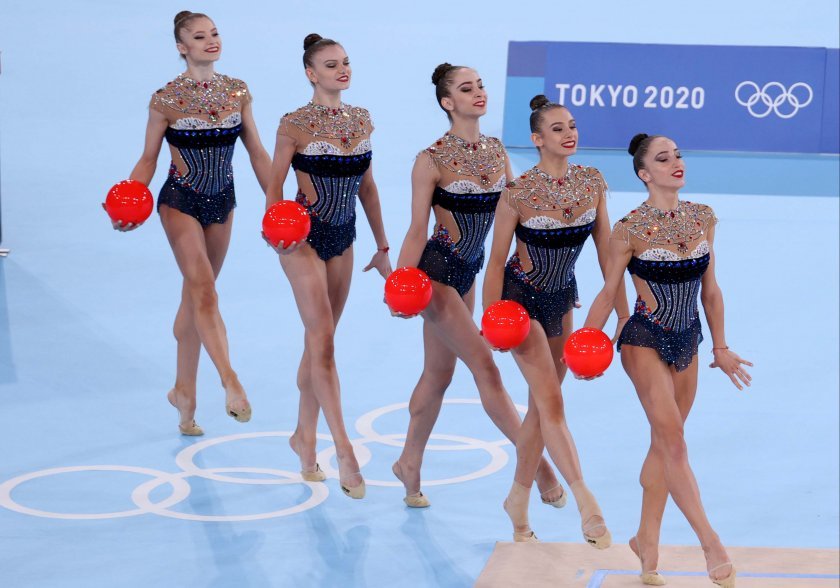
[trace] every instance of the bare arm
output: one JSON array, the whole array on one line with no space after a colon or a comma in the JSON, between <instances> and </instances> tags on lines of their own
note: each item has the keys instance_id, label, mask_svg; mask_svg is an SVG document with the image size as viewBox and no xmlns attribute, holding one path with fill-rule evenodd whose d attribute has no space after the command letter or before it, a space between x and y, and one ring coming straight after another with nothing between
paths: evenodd
<instances>
[{"instance_id":1,"label":"bare arm","mask_svg":"<svg viewBox=\"0 0 840 588\"><path fill-rule=\"evenodd\" d=\"M606 280L609 256L611 227L606 204L606 193L601 193L596 208L596 218L592 233L596 249L598 261L602 274ZM619 328L623 327L623 323L629 316L629 310L622 272L622 279L619 284L613 306L620 324Z\"/></svg>"},{"instance_id":2,"label":"bare arm","mask_svg":"<svg viewBox=\"0 0 840 588\"><path fill-rule=\"evenodd\" d=\"M722 292L716 280L715 271L715 257L713 245L714 235L714 225L707 229L706 236L709 247L710 260L709 265L702 278L701 285L701 300L712 337L714 360L709 367L718 367L727 374L735 386L740 390L742 389L741 382L750 387L751 377L742 366L753 366L751 362L744 360L728 348L726 341L724 325L724 304Z\"/></svg>"},{"instance_id":3,"label":"bare arm","mask_svg":"<svg viewBox=\"0 0 840 588\"><path fill-rule=\"evenodd\" d=\"M271 173L271 159L261 141L254 119L250 101L243 104L241 113L242 119L242 129L241 138L244 145L249 154L252 167L263 192L266 192L269 186Z\"/></svg>"},{"instance_id":4,"label":"bare arm","mask_svg":"<svg viewBox=\"0 0 840 588\"><path fill-rule=\"evenodd\" d=\"M273 159L270 170L270 174L266 196L266 209L273 204L284 199L283 190L283 186L289 171L292 159L296 151L297 145L296 141L290 136L285 134L281 134L280 129L278 129Z\"/></svg>"},{"instance_id":5,"label":"bare arm","mask_svg":"<svg viewBox=\"0 0 840 588\"><path fill-rule=\"evenodd\" d=\"M388 253L389 248L381 212L381 205L376 184L373 178L372 163L363 176L359 190L359 198L376 242L377 250L370 262L362 271L367 271L375 267L383 277L387 277L392 271Z\"/></svg>"},{"instance_id":6,"label":"bare arm","mask_svg":"<svg viewBox=\"0 0 840 588\"><path fill-rule=\"evenodd\" d=\"M504 268L516 227L519 221L519 213L511 206L509 190L505 189L502 194L496 207L492 245L484 279L482 297L484 309L500 299L503 291Z\"/></svg>"},{"instance_id":7,"label":"bare arm","mask_svg":"<svg viewBox=\"0 0 840 588\"><path fill-rule=\"evenodd\" d=\"M130 174L129 179L137 181L148 187L153 177L156 167L157 160L168 123L164 115L155 109L150 107L145 138L144 149L142 155ZM120 220L111 219L112 227L116 230L123 232L132 231L144 223L124 223ZM102 207L107 211L106 205L102 202Z\"/></svg>"},{"instance_id":8,"label":"bare arm","mask_svg":"<svg viewBox=\"0 0 840 588\"><path fill-rule=\"evenodd\" d=\"M168 123L164 115L154 108L150 108L145 137L144 149L142 155L130 174L129 178L140 182L147 186L151 183L155 170L162 143Z\"/></svg>"},{"instance_id":9,"label":"bare arm","mask_svg":"<svg viewBox=\"0 0 840 588\"><path fill-rule=\"evenodd\" d=\"M486 270L482 293L482 301L484 309L501 298L503 288L504 272L504 267L516 227L519 221L519 215L517 211L511 204L511 198L507 187L502 193L495 212L493 237L490 256ZM506 180L511 183L514 179L510 159L505 152L506 159L505 166Z\"/></svg>"},{"instance_id":10,"label":"bare arm","mask_svg":"<svg viewBox=\"0 0 840 588\"><path fill-rule=\"evenodd\" d=\"M281 133L283 121L278 129L273 160L271 164L266 195L266 209L283 200L283 188L292 160L297 148L297 143L291 136ZM271 243L263 233L263 238L268 246L280 255L289 255L305 244L305 239L297 242L287 243L281 240L276 246Z\"/></svg>"},{"instance_id":11,"label":"bare arm","mask_svg":"<svg viewBox=\"0 0 840 588\"><path fill-rule=\"evenodd\" d=\"M706 236L710 251L710 258L708 267L702 278L701 285L701 299L712 336L714 348L723 348L727 347L724 326L724 306L722 292L716 280L715 271L715 257L713 247L714 227L709 227Z\"/></svg>"},{"instance_id":12,"label":"bare arm","mask_svg":"<svg viewBox=\"0 0 840 588\"><path fill-rule=\"evenodd\" d=\"M382 217L380 200L377 187L373 177L372 168L372 163L363 176L359 190L359 198L371 229L378 249L382 250L388 248L388 241L386 236Z\"/></svg>"},{"instance_id":13,"label":"bare arm","mask_svg":"<svg viewBox=\"0 0 840 588\"><path fill-rule=\"evenodd\" d=\"M428 225L432 204L432 198L434 190L440 178L439 172L427 153L423 152L416 159L412 172L412 191L411 222L403 242L397 264L397 268L408 267L417 267L427 239Z\"/></svg>"},{"instance_id":14,"label":"bare arm","mask_svg":"<svg viewBox=\"0 0 840 588\"><path fill-rule=\"evenodd\" d=\"M584 325L586 327L602 329L611 311L614 307L616 296L624 283L624 272L630 260L633 251L631 245L619 238L609 238L608 243L609 247L604 286L592 303Z\"/></svg>"}]
</instances>

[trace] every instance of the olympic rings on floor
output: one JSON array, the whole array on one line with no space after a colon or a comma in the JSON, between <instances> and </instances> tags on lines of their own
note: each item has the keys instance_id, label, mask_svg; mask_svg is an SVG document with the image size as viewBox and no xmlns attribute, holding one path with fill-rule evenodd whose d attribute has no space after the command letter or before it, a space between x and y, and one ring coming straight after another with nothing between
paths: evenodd
<instances>
[{"instance_id":1,"label":"olympic rings on floor","mask_svg":"<svg viewBox=\"0 0 840 588\"><path fill-rule=\"evenodd\" d=\"M173 491L171 496L156 506L163 508L168 508L178 503L188 496L190 492L190 486L185 481L170 473L153 469L133 466L119 465L91 465L89 466L73 466L52 468L29 473L17 477L0 484L0 506L24 514L41 517L74 520L90 520L118 518L135 516L147 513L145 509L138 507L137 509L102 513L59 513L34 509L18 504L11 496L11 492L19 485L27 481L64 473L91 471L114 471L134 473L149 475L160 485L168 483L172 485Z\"/></svg>"},{"instance_id":2,"label":"olympic rings on floor","mask_svg":"<svg viewBox=\"0 0 840 588\"><path fill-rule=\"evenodd\" d=\"M362 435L363 439L375 441L390 446L402 448L403 444L394 440L395 435L381 435L373 428L373 422L378 418L386 414L409 407L409 402L388 405L369 412L359 418L355 425L358 432ZM443 404L460 404L481 405L480 399L451 399L445 398ZM442 450L446 451L461 450L464 448L456 445L440 445L428 444L425 450ZM497 441L487 442L500 447L511 444L509 440L502 439ZM516 409L524 416L527 412L527 407L520 405L515 405ZM405 437L405 435L397 435L397 437ZM432 438L437 437L433 433Z\"/></svg>"},{"instance_id":3,"label":"olympic rings on floor","mask_svg":"<svg viewBox=\"0 0 840 588\"><path fill-rule=\"evenodd\" d=\"M265 479L255 479L259 483L284 484L302 484L310 488L311 494L307 500L294 506L270 512L242 515L204 515L174 511L150 501L150 492L167 481L156 478L146 482L137 487L132 493L132 500L145 512L183 520L210 522L225 522L263 520L290 515L305 511L316 506L325 500L329 494L326 484L306 482L301 479L299 474L276 469L239 467L240 468L214 468L202 470L202 473L236 472L241 473L267 474L285 478ZM181 481L185 478L200 475L195 472L184 471L174 475ZM243 483L244 478L233 478L241 481L235 483Z\"/></svg>"},{"instance_id":4,"label":"olympic rings on floor","mask_svg":"<svg viewBox=\"0 0 840 588\"><path fill-rule=\"evenodd\" d=\"M27 473L0 483L0 506L19 513L39 517L73 520L111 519L149 514L190 521L209 522L252 521L288 516L308 510L322 503L329 495L329 485L304 481L298 473L271 468L233 466L204 468L195 463L196 456L205 449L234 441L272 437L290 437L293 433L286 431L269 431L228 435L204 440L191 444L175 455L175 463L182 471L173 473L155 469L128 465L93 465L58 467ZM16 501L12 496L13 491L26 482L55 475L76 472L123 472L146 475L152 478L134 488L129 497L138 508L127 510L97 513L60 513L28 507ZM247 514L209 515L171 510L190 495L191 487L186 479L196 477L222 483L246 485L303 485L309 489L311 495L303 502L270 512ZM500 470L508 463L509 457L503 447L511 443L506 439L486 441L461 435L431 434L431 439L448 443L430 443L426 449L434 451L485 451L490 457L489 463L473 472L441 479L423 480L424 486L431 486L462 483L490 475ZM374 430L375 419L390 413L408 408L408 403L396 403L379 408L362 415L354 424L361 437L351 441L361 468L371 461L373 455L368 445L377 443L392 447L402 448L405 434L384 434ZM328 477L338 478L338 472L330 463L336 451L334 444L318 453L317 460ZM367 486L402 487L401 481L375 480L364 476ZM151 493L165 484L171 488L171 494L158 502L152 502ZM479 399L444 399L443 403L453 405L481 405ZM316 438L332 442L332 436L319 433ZM525 414L526 408L516 404L516 409Z\"/></svg>"}]
</instances>

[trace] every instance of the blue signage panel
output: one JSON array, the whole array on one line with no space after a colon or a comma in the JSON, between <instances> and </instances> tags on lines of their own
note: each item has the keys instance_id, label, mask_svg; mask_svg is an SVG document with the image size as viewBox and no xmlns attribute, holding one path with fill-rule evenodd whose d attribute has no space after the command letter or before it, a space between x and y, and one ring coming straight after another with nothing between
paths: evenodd
<instances>
[{"instance_id":1,"label":"blue signage panel","mask_svg":"<svg viewBox=\"0 0 840 588\"><path fill-rule=\"evenodd\" d=\"M825 94L823 109L822 134L820 152L825 153L840 153L840 107L837 106L840 102L840 49L828 49L826 57Z\"/></svg>"},{"instance_id":2,"label":"blue signage panel","mask_svg":"<svg viewBox=\"0 0 840 588\"><path fill-rule=\"evenodd\" d=\"M504 129L504 143L514 146L530 146L528 101L539 92L570 108L581 130L583 147L626 148L630 138L638 132L672 135L684 149L815 153L838 153L838 51L821 48L798 48L539 42L511 42L509 48Z\"/></svg>"}]
</instances>

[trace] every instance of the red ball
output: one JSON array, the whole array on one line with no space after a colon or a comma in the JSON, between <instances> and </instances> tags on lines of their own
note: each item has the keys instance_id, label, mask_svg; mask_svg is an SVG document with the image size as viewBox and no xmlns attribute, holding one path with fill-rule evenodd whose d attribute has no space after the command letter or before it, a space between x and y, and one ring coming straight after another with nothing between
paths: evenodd
<instances>
[{"instance_id":1,"label":"red ball","mask_svg":"<svg viewBox=\"0 0 840 588\"><path fill-rule=\"evenodd\" d=\"M483 335L493 347L502 350L507 350L517 347L527 338L530 330L530 318L526 309L515 301L507 300L500 300L490 305L485 311L481 322Z\"/></svg>"},{"instance_id":2,"label":"red ball","mask_svg":"<svg viewBox=\"0 0 840 588\"><path fill-rule=\"evenodd\" d=\"M117 183L109 190L105 202L105 209L112 221L120 221L124 224L139 224L148 219L153 209L153 198L147 187L141 182L134 180L125 180Z\"/></svg>"},{"instance_id":3,"label":"red ball","mask_svg":"<svg viewBox=\"0 0 840 588\"><path fill-rule=\"evenodd\" d=\"M426 273L419 269L411 267L403 267L392 272L388 277L385 284L385 301L392 311L407 315L416 315L426 308L432 298L432 284Z\"/></svg>"},{"instance_id":4,"label":"red ball","mask_svg":"<svg viewBox=\"0 0 840 588\"><path fill-rule=\"evenodd\" d=\"M569 337L564 347L564 359L569 369L576 375L580 377L594 377L603 374L609 366L613 358L614 353L611 339L602 331L597 329L585 327L574 331Z\"/></svg>"},{"instance_id":5,"label":"red ball","mask_svg":"<svg viewBox=\"0 0 840 588\"><path fill-rule=\"evenodd\" d=\"M284 246L306 239L310 231L311 223L308 211L295 201L283 200L272 205L266 212L262 221L262 229L267 239L271 242L273 246L277 247L280 241L284 241Z\"/></svg>"}]
</instances>

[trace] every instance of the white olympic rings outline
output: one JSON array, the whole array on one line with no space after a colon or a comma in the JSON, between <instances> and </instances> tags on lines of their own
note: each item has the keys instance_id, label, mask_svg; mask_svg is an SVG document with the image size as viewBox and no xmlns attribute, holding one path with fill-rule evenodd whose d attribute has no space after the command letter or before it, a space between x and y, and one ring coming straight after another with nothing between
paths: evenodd
<instances>
[{"instance_id":1,"label":"white olympic rings outline","mask_svg":"<svg viewBox=\"0 0 840 588\"><path fill-rule=\"evenodd\" d=\"M758 118L767 117L772 111L781 119L789 119L796 115L800 109L807 107L813 101L814 93L810 85L804 82L795 82L789 89L779 82L768 82L761 87L755 82L747 80L740 83L735 90L735 98L739 105L746 107L751 116ZM746 100L741 98L742 88L751 88L752 92ZM802 100L796 95L796 91L801 88L807 91L807 98ZM786 103L794 110L785 113L780 107ZM760 102L766 108L757 110L753 108ZM773 96L778 91L777 95Z\"/></svg>"},{"instance_id":2,"label":"white olympic rings outline","mask_svg":"<svg viewBox=\"0 0 840 588\"><path fill-rule=\"evenodd\" d=\"M149 468L126 465L94 465L57 467L26 473L0 483L0 507L23 514L45 518L72 520L95 520L120 518L151 514L188 521L215 522L253 521L287 516L311 509L325 501L329 494L329 488L325 483L304 481L298 473L273 468L241 467L202 468L195 463L195 457L202 450L231 441L270 437L291 437L292 431L270 431L228 435L204 440L189 445L176 454L175 463L182 470L175 473ZM60 474L77 472L117 472L147 475L152 478L136 486L129 497L137 508L128 510L94 513L61 513L32 508L19 503L12 497L13 490L25 482ZM311 495L302 502L286 508L264 513L223 515L206 515L170 510L190 496L191 488L186 478L197 477L224 483L252 485L303 485L309 489ZM432 434L431 439L449 442L445 444L428 444L427 449L433 451L484 450L490 457L490 462L474 472L442 479L423 480L423 486L430 486L461 483L490 475L500 470L508 463L509 457L503 446L511 444L509 440L485 441L464 436L441 434ZM386 405L362 415L356 422L356 429L363 436L351 441L361 468L371 461L372 453L366 446L371 442L402 448L405 434L381 434L374 429L374 420L386 414L408 408L408 402ZM331 465L336 449L334 445L318 453L317 460L328 477L338 479L338 470ZM171 488L171 494L158 502L152 502L151 495L154 490L166 484ZM401 482L364 478L367 486L402 487ZM481 405L480 399L457 399L444 399L444 404L457 405ZM319 433L316 438L332 442L332 436ZM269 477L242 477L224 474L249 474ZM524 414L527 407L515 405L518 411Z\"/></svg>"}]
</instances>

